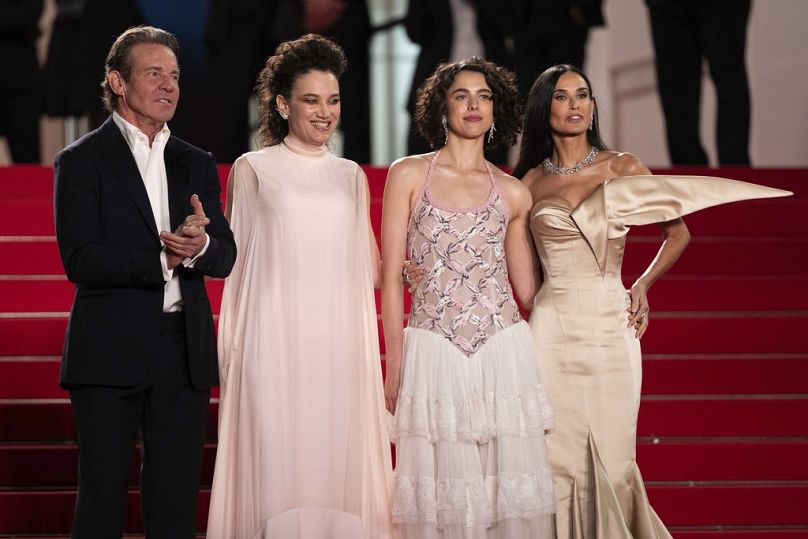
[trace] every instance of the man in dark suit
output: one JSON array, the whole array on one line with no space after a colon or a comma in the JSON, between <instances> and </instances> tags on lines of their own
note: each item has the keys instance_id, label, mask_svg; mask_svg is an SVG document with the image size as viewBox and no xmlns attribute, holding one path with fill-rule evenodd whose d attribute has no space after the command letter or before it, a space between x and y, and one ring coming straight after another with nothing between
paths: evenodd
<instances>
[{"instance_id":1,"label":"man in dark suit","mask_svg":"<svg viewBox=\"0 0 808 539\"><path fill-rule=\"evenodd\" d=\"M112 116L100 127L58 153L55 163L55 211L57 239L65 271L77 288L65 338L60 381L70 392L80 447L79 489L72 537L121 537L130 463L139 431L141 438L141 502L146 535L151 538L189 538L195 536L197 500L209 403L209 388L218 384L218 366L213 319L202 276L226 277L234 262L237 248L220 208L220 188L213 156L170 135L166 122L173 117L179 95L176 37L153 27L137 27L120 34L107 55L103 97Z\"/></svg>"}]
</instances>

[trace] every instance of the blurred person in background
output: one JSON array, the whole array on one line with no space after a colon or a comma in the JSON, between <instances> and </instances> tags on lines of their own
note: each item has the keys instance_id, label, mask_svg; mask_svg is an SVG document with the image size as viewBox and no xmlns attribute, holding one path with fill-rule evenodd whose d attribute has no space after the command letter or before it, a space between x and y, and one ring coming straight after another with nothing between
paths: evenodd
<instances>
[{"instance_id":1,"label":"blurred person in background","mask_svg":"<svg viewBox=\"0 0 808 539\"><path fill-rule=\"evenodd\" d=\"M35 44L39 34L38 24L43 8L43 0L7 0L0 3L0 135L6 135L13 163L40 163L40 135L39 118L41 107L40 93L41 87L41 79Z\"/></svg>"},{"instance_id":2,"label":"blurred person in background","mask_svg":"<svg viewBox=\"0 0 808 539\"><path fill-rule=\"evenodd\" d=\"M664 115L669 156L673 165L708 165L708 157L701 143L700 124L702 73L703 60L707 59L710 75L716 90L717 114L715 129L718 162L722 165L750 165L749 147L750 117L750 93L745 60L747 31L752 0L646 0L654 44L658 90Z\"/></svg>"}]
</instances>

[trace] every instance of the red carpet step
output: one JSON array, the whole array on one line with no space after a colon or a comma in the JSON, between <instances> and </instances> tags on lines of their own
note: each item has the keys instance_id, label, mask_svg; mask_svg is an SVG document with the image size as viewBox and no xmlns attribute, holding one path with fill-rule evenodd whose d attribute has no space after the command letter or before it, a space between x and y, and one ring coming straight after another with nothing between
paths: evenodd
<instances>
[{"instance_id":1,"label":"red carpet step","mask_svg":"<svg viewBox=\"0 0 808 539\"><path fill-rule=\"evenodd\" d=\"M711 439L689 438L663 438L659 439L641 439L637 447L637 459L644 478L651 481L808 481L808 439L775 439L762 441L754 438L715 438Z\"/></svg>"},{"instance_id":2,"label":"red carpet step","mask_svg":"<svg viewBox=\"0 0 808 539\"><path fill-rule=\"evenodd\" d=\"M671 271L670 275L804 275L808 274L808 238L735 238L695 237L691 242L686 251ZM37 238L32 239L16 238L0 241L0 275L58 275L64 273L56 244L52 238ZM624 272L629 275L641 273L655 256L660 246L660 239L646 236L629 236L624 263Z\"/></svg>"},{"instance_id":3,"label":"red carpet step","mask_svg":"<svg viewBox=\"0 0 808 539\"><path fill-rule=\"evenodd\" d=\"M754 436L761 437L808 437L808 422L794 419L808 417L808 397L760 396L722 398L708 397L676 398L660 396L646 396L642 399L637 436L669 437L723 436L744 437ZM65 400L15 400L0 400L0 443L7 442L33 443L75 441L76 437L69 402ZM216 436L216 422L218 403L214 401L210 406L210 416L208 422L208 439L214 440Z\"/></svg>"},{"instance_id":4,"label":"red carpet step","mask_svg":"<svg viewBox=\"0 0 808 539\"><path fill-rule=\"evenodd\" d=\"M674 276L665 277L654 285L650 292L649 299L654 310L675 311L779 311L787 310L808 311L808 276L790 275L760 277L736 276ZM0 279L0 313L16 313L69 312L73 300L74 286L63 276L54 276L49 280L9 278ZM206 286L214 313L218 313L224 280L218 279L207 279ZM409 295L405 297L405 311L409 312ZM634 276L626 276L625 283L629 287ZM380 305L380 292L376 290L377 309Z\"/></svg>"},{"instance_id":5,"label":"red carpet step","mask_svg":"<svg viewBox=\"0 0 808 539\"><path fill-rule=\"evenodd\" d=\"M808 169L710 169L696 168L657 172L731 177L793 190L794 198L728 204L686 217L694 240L672 272L651 289L652 325L643 341L644 371L637 452L651 502L677 539L808 539L808 354L808 232L803 223L808 211ZM58 385L59 359L74 286L65 279L53 236L53 179L50 167L0 167L0 173L0 289L0 538L54 539L68 536L73 513L78 453L69 401ZM626 285L642 272L658 250L661 239L657 226L638 227L630 234L624 267ZM130 476L131 490L127 512L127 538L143 537L139 520L138 457L135 451ZM218 402L214 397L210 407L203 485L210 485L215 455ZM367 168L371 193L371 217L378 235L385 168ZM223 280L209 280L207 287L214 309L218 313ZM200 495L199 532L205 528L209 490ZM219 177L224 183L229 167L222 166Z\"/></svg>"},{"instance_id":6,"label":"red carpet step","mask_svg":"<svg viewBox=\"0 0 808 539\"><path fill-rule=\"evenodd\" d=\"M798 313L788 312L781 314L753 313L734 316L724 316L720 314L704 314L695 313L657 313L652 315L651 324L648 331L642 339L642 346L644 354L670 353L674 354L721 353L808 353L808 340L794 338L808 329L808 313ZM0 355L9 355L2 351L5 347L0 343ZM383 329L379 321L379 331L383 337ZM384 353L383 339L380 344ZM2 324L0 324L0 337L2 334Z\"/></svg>"},{"instance_id":7,"label":"red carpet step","mask_svg":"<svg viewBox=\"0 0 808 539\"><path fill-rule=\"evenodd\" d=\"M751 486L723 485L680 485L666 486L650 484L647 490L651 502L662 519L671 526L703 526L718 523L731 526L746 525L792 525L805 527L808 523L804 508L808 502L808 486L770 483ZM36 491L0 492L0 533L15 533L63 534L69 531L75 499L75 492L66 490L43 490ZM131 490L128 500L126 526L128 532L142 531L139 519L139 491ZM209 490L203 490L200 495L198 522L199 528L203 530L207 516L206 510L209 499ZM692 510L693 503L699 509Z\"/></svg>"},{"instance_id":8,"label":"red carpet step","mask_svg":"<svg viewBox=\"0 0 808 539\"><path fill-rule=\"evenodd\" d=\"M698 438L657 438L641 440L638 444L638 460L645 480L658 482L705 481L808 481L808 461L805 457L808 446L808 439L787 439L763 441L752 438L733 438L706 440ZM76 486L78 467L78 446L70 441L59 444L28 444L0 445L0 490L35 488L72 488ZM212 481L216 447L212 442L205 446L205 454L202 484L209 485ZM130 485L139 485L139 452L134 450L130 475Z\"/></svg>"},{"instance_id":9,"label":"red carpet step","mask_svg":"<svg viewBox=\"0 0 808 539\"><path fill-rule=\"evenodd\" d=\"M77 483L78 473L78 445L70 442L59 444L32 444L0 445L0 490L7 490L11 488L43 488L56 489L61 488L74 489ZM210 485L212 481L216 447L212 442L205 446L202 485ZM140 454L136 449L133 453L130 475L130 484L134 486L139 485Z\"/></svg>"},{"instance_id":10,"label":"red carpet step","mask_svg":"<svg viewBox=\"0 0 808 539\"><path fill-rule=\"evenodd\" d=\"M808 354L788 354L710 355L706 354L684 355L657 355L647 354L643 362L643 395L779 395L808 394ZM67 393L58 384L60 362L57 356L37 356L26 358L13 356L0 359L0 399L53 399L68 398Z\"/></svg>"}]
</instances>

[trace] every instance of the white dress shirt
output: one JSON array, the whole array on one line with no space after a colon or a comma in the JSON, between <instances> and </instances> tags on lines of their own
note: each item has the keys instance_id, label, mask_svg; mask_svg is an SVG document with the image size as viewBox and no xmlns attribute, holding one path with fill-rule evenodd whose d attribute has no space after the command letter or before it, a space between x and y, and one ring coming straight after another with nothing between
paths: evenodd
<instances>
[{"instance_id":1,"label":"white dress shirt","mask_svg":"<svg viewBox=\"0 0 808 539\"><path fill-rule=\"evenodd\" d=\"M165 123L162 128L155 136L150 147L148 136L139 129L125 120L117 113L113 111L113 120L120 130L132 153L145 186L150 204L158 231L167 231L172 232L170 220L167 179L164 158L164 150L170 135L170 131ZM160 255L160 260L165 281L163 308L164 313L181 311L183 302L177 273L167 267L167 255L164 247ZM194 262L206 251L209 244L209 238L206 233L206 242L202 250L193 259L187 258L182 262L185 267L193 267Z\"/></svg>"}]
</instances>

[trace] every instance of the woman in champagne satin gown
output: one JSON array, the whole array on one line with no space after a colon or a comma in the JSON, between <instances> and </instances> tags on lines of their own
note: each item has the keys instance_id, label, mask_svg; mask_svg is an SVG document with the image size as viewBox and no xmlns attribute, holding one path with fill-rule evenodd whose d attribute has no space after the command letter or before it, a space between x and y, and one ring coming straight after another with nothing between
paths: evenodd
<instances>
[{"instance_id":1,"label":"woman in champagne satin gown","mask_svg":"<svg viewBox=\"0 0 808 539\"><path fill-rule=\"evenodd\" d=\"M390 519L392 472L390 445L385 422L374 291L379 275L379 255L369 218L368 186L365 174L357 164L329 153L324 146L336 128L340 113L338 77L345 68L345 58L339 46L323 38L311 35L280 45L259 78L262 149L245 154L234 163L229 180L227 213L239 248L238 260L225 285L219 322L219 346L221 389L218 446L208 521L209 539L383 539L393 537Z\"/></svg>"},{"instance_id":2,"label":"woman in champagne satin gown","mask_svg":"<svg viewBox=\"0 0 808 539\"><path fill-rule=\"evenodd\" d=\"M387 367L385 394L388 410L395 411L393 426L397 452L393 520L406 539L549 539L552 535L552 515L555 504L544 439L553 418L539 377L536 353L527 323L521 317L515 298L529 303L536 291L536 268L527 223L532 196L522 184L484 160L484 143L514 142L519 124L514 75L488 61L473 59L439 66L419 90L416 118L420 129L436 152L406 157L391 165L385 188L382 230L384 269L382 301ZM403 297L401 267L406 257L426 271L413 293L409 325L402 330Z\"/></svg>"},{"instance_id":3,"label":"woman in champagne satin gown","mask_svg":"<svg viewBox=\"0 0 808 539\"><path fill-rule=\"evenodd\" d=\"M537 78L528 97L519 160L513 173L530 188L534 205L530 215L530 228L541 263L543 282L533 304L530 323L538 349L540 370L555 416L555 428L547 434L548 453L557 497L556 536L560 539L644 539L671 537L647 500L643 480L635 460L636 430L641 384L640 339L648 327L648 288L669 269L688 244L689 233L681 217L702 208L737 200L785 196L788 192L726 179L703 177L652 176L634 155L607 150L600 137L596 106L588 79L580 70L568 65L552 66ZM628 227L657 223L666 238L657 256L628 291L622 285L621 266Z\"/></svg>"}]
</instances>

